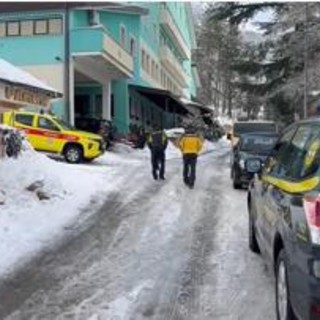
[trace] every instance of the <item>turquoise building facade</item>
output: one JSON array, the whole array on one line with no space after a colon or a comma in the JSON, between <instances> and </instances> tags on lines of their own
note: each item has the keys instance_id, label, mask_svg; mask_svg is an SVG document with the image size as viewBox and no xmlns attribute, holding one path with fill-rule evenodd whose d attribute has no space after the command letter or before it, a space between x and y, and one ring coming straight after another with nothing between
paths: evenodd
<instances>
[{"instance_id":1,"label":"turquoise building facade","mask_svg":"<svg viewBox=\"0 0 320 320\"><path fill-rule=\"evenodd\" d=\"M0 57L26 70L56 89L63 93L63 98L53 101L52 108L55 113L74 124L77 118L87 116L102 117L113 121L119 132L126 134L135 127L143 127L149 129L155 126L170 127L177 125L181 117L187 112L180 98L191 100L196 97L196 92L199 82L196 69L192 63L192 51L196 46L190 3L185 2L115 3L73 3L39 3L0 4Z\"/></svg>"}]
</instances>

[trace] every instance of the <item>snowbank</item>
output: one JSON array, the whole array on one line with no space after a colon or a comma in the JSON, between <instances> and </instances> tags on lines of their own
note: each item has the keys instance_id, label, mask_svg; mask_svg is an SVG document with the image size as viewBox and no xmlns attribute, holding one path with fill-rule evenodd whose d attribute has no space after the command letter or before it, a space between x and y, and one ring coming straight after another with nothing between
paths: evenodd
<instances>
[{"instance_id":1,"label":"snowbank","mask_svg":"<svg viewBox=\"0 0 320 320\"><path fill-rule=\"evenodd\" d=\"M165 130L166 135L170 138L177 138L181 136L183 133L184 135L185 129L183 128L175 128L171 129Z\"/></svg>"}]
</instances>

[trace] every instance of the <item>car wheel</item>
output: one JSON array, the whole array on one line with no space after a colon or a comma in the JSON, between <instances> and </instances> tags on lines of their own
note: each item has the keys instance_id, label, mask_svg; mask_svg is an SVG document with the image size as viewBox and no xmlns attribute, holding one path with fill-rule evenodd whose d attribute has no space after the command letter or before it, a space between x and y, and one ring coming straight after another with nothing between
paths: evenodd
<instances>
[{"instance_id":1,"label":"car wheel","mask_svg":"<svg viewBox=\"0 0 320 320\"><path fill-rule=\"evenodd\" d=\"M276 285L275 289L276 293L276 310L277 320L296 320L293 311L290 301L289 294L287 276L287 267L285 255L285 251L281 250L278 257L276 267Z\"/></svg>"},{"instance_id":2,"label":"car wheel","mask_svg":"<svg viewBox=\"0 0 320 320\"><path fill-rule=\"evenodd\" d=\"M83 159L83 153L82 148L76 145L70 145L65 148L64 153L65 160L69 163L80 163Z\"/></svg>"},{"instance_id":3,"label":"car wheel","mask_svg":"<svg viewBox=\"0 0 320 320\"><path fill-rule=\"evenodd\" d=\"M249 247L251 251L258 254L260 253L260 249L256 238L256 234L255 230L254 223L252 215L252 211L251 204L249 204L249 232L248 230L249 236Z\"/></svg>"}]
</instances>

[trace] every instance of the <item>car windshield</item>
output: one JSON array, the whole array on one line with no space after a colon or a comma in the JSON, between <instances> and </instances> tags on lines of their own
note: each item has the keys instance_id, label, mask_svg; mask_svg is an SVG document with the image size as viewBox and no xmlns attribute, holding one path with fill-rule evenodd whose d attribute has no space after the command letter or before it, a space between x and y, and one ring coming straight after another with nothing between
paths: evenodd
<instances>
[{"instance_id":1,"label":"car windshield","mask_svg":"<svg viewBox=\"0 0 320 320\"><path fill-rule=\"evenodd\" d=\"M59 118L55 118L55 120L58 124L63 130L70 130L68 131L76 130L75 128L63 120Z\"/></svg>"},{"instance_id":2,"label":"car windshield","mask_svg":"<svg viewBox=\"0 0 320 320\"><path fill-rule=\"evenodd\" d=\"M276 137L264 136L245 136L247 137L242 137L241 141L241 145L240 147L241 151L252 152L263 152L270 151L273 147L276 141Z\"/></svg>"}]
</instances>

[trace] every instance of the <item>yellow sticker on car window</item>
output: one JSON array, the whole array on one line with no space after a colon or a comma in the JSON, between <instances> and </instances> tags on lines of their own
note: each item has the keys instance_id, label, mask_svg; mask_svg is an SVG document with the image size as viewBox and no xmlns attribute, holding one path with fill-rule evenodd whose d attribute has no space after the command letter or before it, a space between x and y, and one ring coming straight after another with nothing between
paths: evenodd
<instances>
[{"instance_id":1,"label":"yellow sticker on car window","mask_svg":"<svg viewBox=\"0 0 320 320\"><path fill-rule=\"evenodd\" d=\"M311 165L314 161L320 146L320 140L315 140L310 146L308 150L304 160L304 164L305 168L307 168L311 166Z\"/></svg>"}]
</instances>

